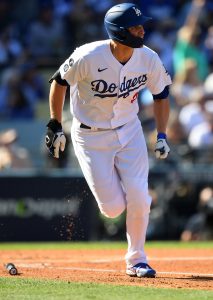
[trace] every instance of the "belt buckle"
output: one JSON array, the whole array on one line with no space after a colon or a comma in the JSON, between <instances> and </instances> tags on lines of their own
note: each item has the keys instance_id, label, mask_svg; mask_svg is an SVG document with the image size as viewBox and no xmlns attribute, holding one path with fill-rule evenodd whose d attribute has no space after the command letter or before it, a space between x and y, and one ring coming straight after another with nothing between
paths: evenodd
<instances>
[{"instance_id":1,"label":"belt buckle","mask_svg":"<svg viewBox=\"0 0 213 300\"><path fill-rule=\"evenodd\" d=\"M98 131L100 129L96 127L91 127L91 130L94 131Z\"/></svg>"}]
</instances>

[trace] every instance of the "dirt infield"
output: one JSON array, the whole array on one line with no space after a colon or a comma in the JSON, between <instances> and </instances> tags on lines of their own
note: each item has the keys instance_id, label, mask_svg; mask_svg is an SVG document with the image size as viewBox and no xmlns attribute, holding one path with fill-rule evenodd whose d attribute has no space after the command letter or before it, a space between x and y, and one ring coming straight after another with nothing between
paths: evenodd
<instances>
[{"instance_id":1,"label":"dirt infield","mask_svg":"<svg viewBox=\"0 0 213 300\"><path fill-rule=\"evenodd\" d=\"M20 250L10 251L6 250L0 251L1 262L0 275L2 277L10 276L2 265L11 262L17 266L20 278L42 278L60 280L64 280L70 282L92 282L125 285L131 285L155 287L180 288L200 289L207 290L213 290L213 250L209 249L169 249L168 251L161 249L148 250L149 263L157 270L157 274L156 278L131 278L125 275L124 250L54 250Z\"/></svg>"}]
</instances>

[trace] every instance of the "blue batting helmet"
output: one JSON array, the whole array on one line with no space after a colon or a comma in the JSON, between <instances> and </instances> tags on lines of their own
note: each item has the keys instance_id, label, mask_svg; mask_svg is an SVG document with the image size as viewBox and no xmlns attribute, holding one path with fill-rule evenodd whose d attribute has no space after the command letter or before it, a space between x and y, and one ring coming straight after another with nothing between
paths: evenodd
<instances>
[{"instance_id":1,"label":"blue batting helmet","mask_svg":"<svg viewBox=\"0 0 213 300\"><path fill-rule=\"evenodd\" d=\"M110 38L123 44L133 48L139 48L143 46L143 38L133 36L128 30L128 28L133 26L142 25L147 21L151 19L151 18L144 16L139 8L136 4L130 3L123 3L114 6L110 9L106 13L104 21L107 32Z\"/></svg>"}]
</instances>

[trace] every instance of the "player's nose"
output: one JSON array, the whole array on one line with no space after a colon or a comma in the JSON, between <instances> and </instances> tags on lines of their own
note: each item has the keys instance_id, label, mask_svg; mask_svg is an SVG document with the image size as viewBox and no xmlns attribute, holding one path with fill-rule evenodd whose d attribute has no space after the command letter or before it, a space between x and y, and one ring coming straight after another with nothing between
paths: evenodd
<instances>
[{"instance_id":1,"label":"player's nose","mask_svg":"<svg viewBox=\"0 0 213 300\"><path fill-rule=\"evenodd\" d=\"M139 33L144 35L145 33L144 27L141 25L139 25Z\"/></svg>"},{"instance_id":2,"label":"player's nose","mask_svg":"<svg viewBox=\"0 0 213 300\"><path fill-rule=\"evenodd\" d=\"M135 31L136 35L142 37L143 39L145 32L144 27L142 25L138 25L136 26L135 27Z\"/></svg>"}]
</instances>

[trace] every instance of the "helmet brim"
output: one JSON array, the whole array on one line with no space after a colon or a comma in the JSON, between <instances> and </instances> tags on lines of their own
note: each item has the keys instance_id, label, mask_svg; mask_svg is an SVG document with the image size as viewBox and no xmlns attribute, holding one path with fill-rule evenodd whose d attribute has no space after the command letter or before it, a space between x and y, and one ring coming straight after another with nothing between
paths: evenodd
<instances>
[{"instance_id":1,"label":"helmet brim","mask_svg":"<svg viewBox=\"0 0 213 300\"><path fill-rule=\"evenodd\" d=\"M135 18L134 20L130 20L129 22L127 21L125 25L125 28L127 28L139 25L144 25L144 24L152 19L153 18L149 17L143 15L139 18Z\"/></svg>"}]
</instances>

